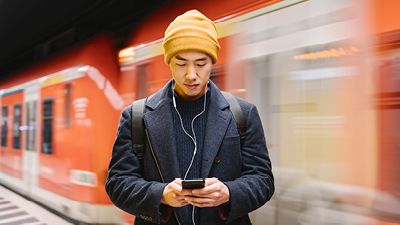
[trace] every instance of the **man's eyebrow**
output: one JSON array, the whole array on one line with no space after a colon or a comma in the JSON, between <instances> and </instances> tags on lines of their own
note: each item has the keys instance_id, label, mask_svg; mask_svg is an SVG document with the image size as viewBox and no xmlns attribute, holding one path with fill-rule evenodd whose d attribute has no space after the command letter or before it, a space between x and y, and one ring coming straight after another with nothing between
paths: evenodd
<instances>
[{"instance_id":1,"label":"man's eyebrow","mask_svg":"<svg viewBox=\"0 0 400 225\"><path fill-rule=\"evenodd\" d=\"M195 61L206 61L207 59L207 57L203 57L203 58L196 59Z\"/></svg>"},{"instance_id":2,"label":"man's eyebrow","mask_svg":"<svg viewBox=\"0 0 400 225\"><path fill-rule=\"evenodd\" d=\"M180 56L181 55L176 55L175 57L177 60L188 61L187 59ZM207 57L201 57L203 58L199 58L194 61L206 61L207 59Z\"/></svg>"},{"instance_id":3,"label":"man's eyebrow","mask_svg":"<svg viewBox=\"0 0 400 225\"><path fill-rule=\"evenodd\" d=\"M175 58L179 60L187 61L188 60L178 55L176 55Z\"/></svg>"}]
</instances>

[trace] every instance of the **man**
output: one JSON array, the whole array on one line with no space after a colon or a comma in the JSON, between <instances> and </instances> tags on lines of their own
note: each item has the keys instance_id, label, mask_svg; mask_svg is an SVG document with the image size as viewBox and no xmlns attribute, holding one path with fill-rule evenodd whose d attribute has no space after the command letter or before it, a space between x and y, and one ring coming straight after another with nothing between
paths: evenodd
<instances>
[{"instance_id":1,"label":"man","mask_svg":"<svg viewBox=\"0 0 400 225\"><path fill-rule=\"evenodd\" d=\"M114 145L106 183L106 191L115 205L136 216L135 224L151 224L155 223L188 225L233 224L247 225L251 223L248 216L249 212L258 208L271 198L274 191L274 181L261 123L256 107L248 102L237 98L246 121L246 129L243 140L241 141L229 104L215 84L210 81L211 69L217 60L219 47L215 25L212 21L196 10L191 10L177 17L166 30L163 43L165 62L169 65L173 79L163 88L146 100L143 118L145 127L145 136L146 142L143 159L139 159L138 154L133 150L132 135L140 131L132 131L132 110L129 106L123 111ZM182 188L182 179L205 178L204 188L188 189Z\"/></svg>"}]
</instances>

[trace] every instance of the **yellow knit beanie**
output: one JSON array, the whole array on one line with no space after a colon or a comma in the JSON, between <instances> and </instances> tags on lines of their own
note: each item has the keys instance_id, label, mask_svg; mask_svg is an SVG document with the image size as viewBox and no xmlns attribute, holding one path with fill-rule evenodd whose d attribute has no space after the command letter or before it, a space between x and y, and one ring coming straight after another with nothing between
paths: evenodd
<instances>
[{"instance_id":1,"label":"yellow knit beanie","mask_svg":"<svg viewBox=\"0 0 400 225\"><path fill-rule=\"evenodd\" d=\"M217 60L220 47L218 43L215 23L196 10L191 10L179 16L170 24L166 30L163 42L165 61L168 65L173 56L178 52L184 50L197 50L206 53L212 58L214 64Z\"/></svg>"}]
</instances>

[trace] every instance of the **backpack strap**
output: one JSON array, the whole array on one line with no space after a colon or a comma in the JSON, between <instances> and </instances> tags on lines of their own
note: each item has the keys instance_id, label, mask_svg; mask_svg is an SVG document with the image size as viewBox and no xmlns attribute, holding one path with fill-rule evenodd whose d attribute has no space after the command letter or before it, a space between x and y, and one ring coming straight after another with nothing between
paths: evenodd
<instances>
[{"instance_id":1,"label":"backpack strap","mask_svg":"<svg viewBox=\"0 0 400 225\"><path fill-rule=\"evenodd\" d=\"M132 133L133 149L140 161L142 161L144 157L145 146L144 145L145 138L144 133L145 133L144 128L144 123L143 118L146 98L142 98L133 102L131 106L132 108Z\"/></svg>"},{"instance_id":2,"label":"backpack strap","mask_svg":"<svg viewBox=\"0 0 400 225\"><path fill-rule=\"evenodd\" d=\"M239 103L236 98L232 94L228 92L222 91L222 93L225 98L228 102L230 106L230 110L236 123L238 131L240 136L241 144L242 144L245 138L246 124L246 119L245 119L241 108Z\"/></svg>"}]
</instances>

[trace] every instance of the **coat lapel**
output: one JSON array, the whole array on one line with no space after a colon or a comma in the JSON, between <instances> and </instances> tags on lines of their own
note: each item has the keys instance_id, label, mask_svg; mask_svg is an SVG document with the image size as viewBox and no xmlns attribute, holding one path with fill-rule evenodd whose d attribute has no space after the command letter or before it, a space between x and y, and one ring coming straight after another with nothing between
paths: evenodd
<instances>
[{"instance_id":1,"label":"coat lapel","mask_svg":"<svg viewBox=\"0 0 400 225\"><path fill-rule=\"evenodd\" d=\"M144 114L144 121L157 162L160 167L161 173L165 182L169 182L180 176L178 171L179 166L176 154L176 145L173 130L173 121L171 107L171 100L168 96L168 90L170 90L170 83L168 83L162 90L149 98L145 105L151 109Z\"/></svg>"},{"instance_id":2,"label":"coat lapel","mask_svg":"<svg viewBox=\"0 0 400 225\"><path fill-rule=\"evenodd\" d=\"M218 88L211 82L210 86L211 92L210 102L207 116L206 129L204 142L203 155L203 162L201 172L201 176L204 178L208 177L208 173L209 174L216 155L224 137L230 121L231 117L229 109L228 110L229 105L223 96Z\"/></svg>"}]
</instances>

